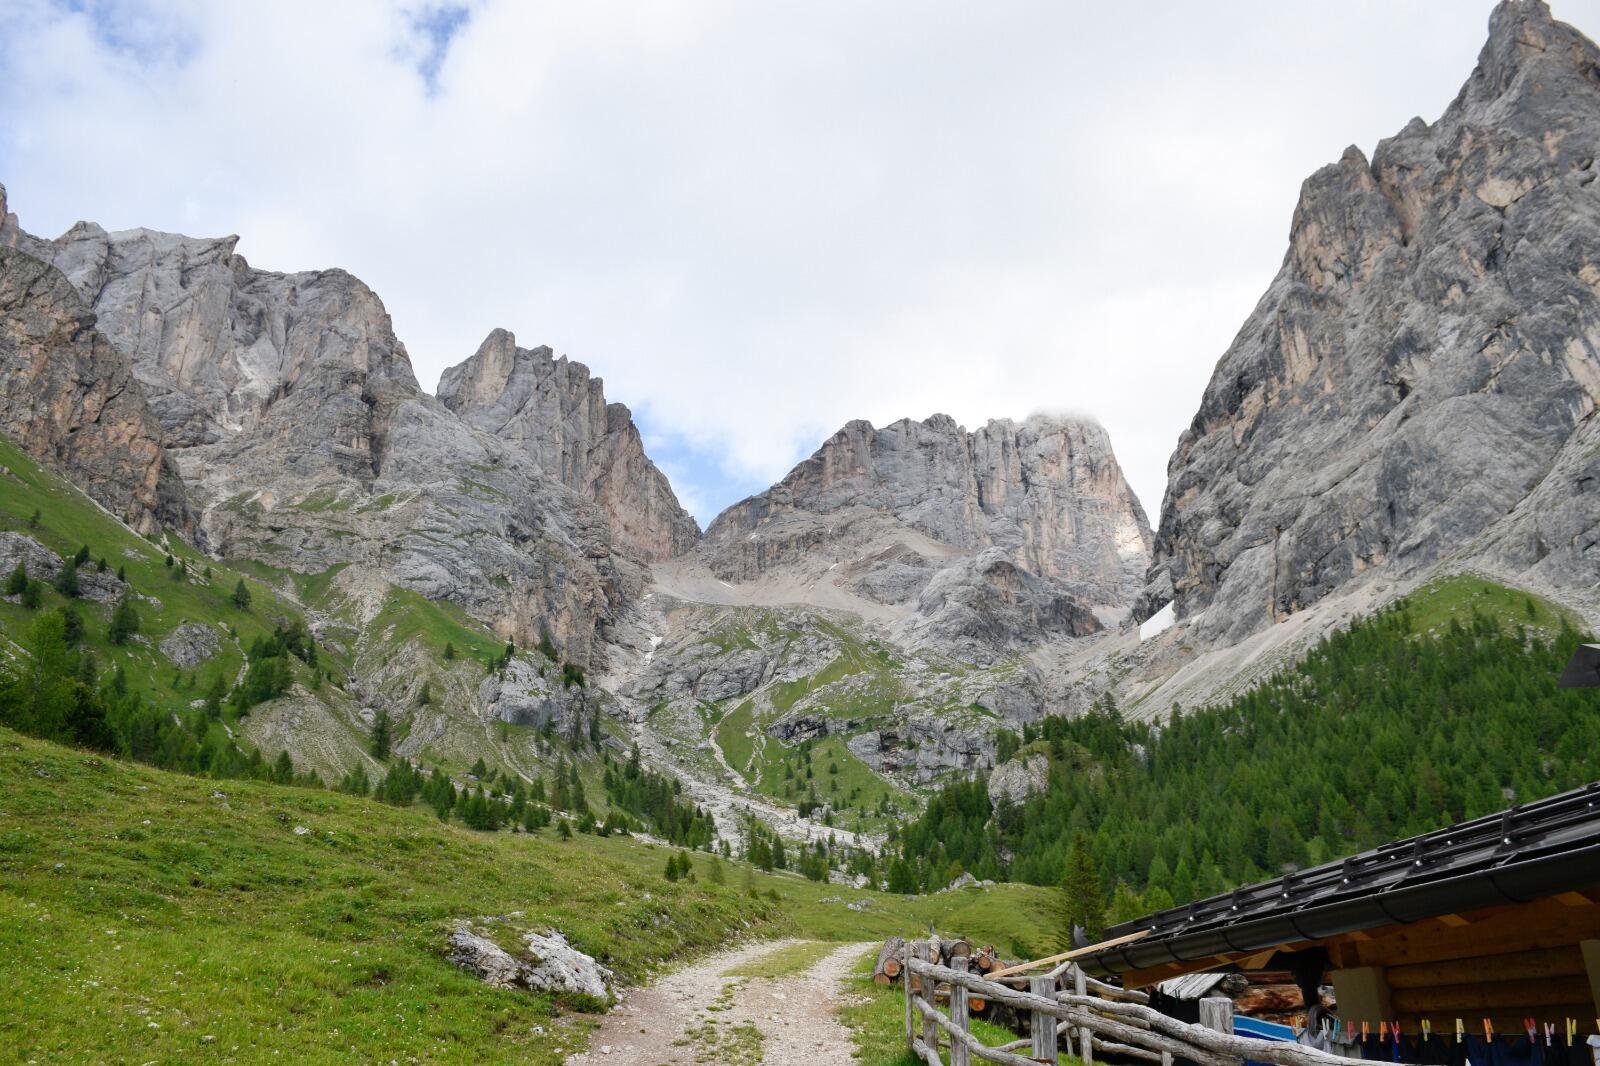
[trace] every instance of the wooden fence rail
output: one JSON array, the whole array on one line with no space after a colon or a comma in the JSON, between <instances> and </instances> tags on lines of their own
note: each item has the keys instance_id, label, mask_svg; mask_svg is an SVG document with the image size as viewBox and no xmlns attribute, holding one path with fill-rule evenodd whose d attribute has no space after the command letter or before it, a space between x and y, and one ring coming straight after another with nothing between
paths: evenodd
<instances>
[{"instance_id":1,"label":"wooden fence rail","mask_svg":"<svg viewBox=\"0 0 1600 1066\"><path fill-rule=\"evenodd\" d=\"M940 965L940 945L937 940L903 943L900 972L905 992L906 1039L911 1050L929 1066L970 1066L973 1057L1004 1066L1054 1065L1062 1037L1091 1066L1096 1052L1170 1066L1175 1058L1185 1058L1201 1066L1240 1066L1243 1060L1280 1066L1349 1066L1349 1060L1297 1043L1250 1038L1169 1017L1148 1006L1148 997L1091 980L1077 966L1044 976L1012 977L1011 982L1028 984L1025 991L971 972L966 954L949 956L949 965ZM969 1005L978 999L1005 1006L1030 1019L1030 1037L993 1048L984 1044L970 1032ZM1070 976L1073 991L1058 991L1060 982ZM948 1014L938 1006L942 994L948 1003ZM939 1057L942 1048L949 1048L948 1064Z\"/></svg>"}]
</instances>

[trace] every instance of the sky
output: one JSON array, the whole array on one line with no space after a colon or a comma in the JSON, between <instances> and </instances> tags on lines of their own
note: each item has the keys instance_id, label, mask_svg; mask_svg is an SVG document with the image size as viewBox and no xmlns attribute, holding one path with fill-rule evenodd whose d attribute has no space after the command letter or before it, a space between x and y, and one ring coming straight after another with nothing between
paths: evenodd
<instances>
[{"instance_id":1,"label":"sky","mask_svg":"<svg viewBox=\"0 0 1600 1066\"><path fill-rule=\"evenodd\" d=\"M194 0L0 0L0 178L25 229L52 237L79 219L213 236L235 233L250 264L275 271L345 267L380 294L426 388L498 326L588 365L635 414L649 451L702 524L727 505L770 485L849 419L889 422L946 412L968 427L1043 411L1099 419L1153 523L1160 512L1168 456L1195 412L1212 369L1280 265L1300 182L1353 143L1368 153L1415 115L1435 119L1471 72L1492 4L1478 0L1387 0L1084 4L1062 0L725 0L201 3ZM1555 0L1555 16L1600 33L1600 0Z\"/></svg>"}]
</instances>

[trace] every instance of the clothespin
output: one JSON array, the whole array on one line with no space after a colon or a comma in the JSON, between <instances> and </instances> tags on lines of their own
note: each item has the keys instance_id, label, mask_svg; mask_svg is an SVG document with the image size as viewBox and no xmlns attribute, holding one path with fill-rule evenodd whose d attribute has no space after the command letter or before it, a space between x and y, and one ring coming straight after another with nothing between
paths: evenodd
<instances>
[{"instance_id":1,"label":"clothespin","mask_svg":"<svg viewBox=\"0 0 1600 1066\"><path fill-rule=\"evenodd\" d=\"M1577 1019L1569 1017L1565 1021L1565 1027L1566 1041L1569 1048L1574 1044L1577 1030Z\"/></svg>"},{"instance_id":2,"label":"clothespin","mask_svg":"<svg viewBox=\"0 0 1600 1066\"><path fill-rule=\"evenodd\" d=\"M1364 1041L1368 1039L1370 1035L1369 1024L1365 1019L1361 1023L1361 1028L1362 1038Z\"/></svg>"},{"instance_id":3,"label":"clothespin","mask_svg":"<svg viewBox=\"0 0 1600 1066\"><path fill-rule=\"evenodd\" d=\"M1431 1027L1431 1021L1424 1017L1421 1021L1421 1028L1424 1039L1431 1038L1432 1034Z\"/></svg>"},{"instance_id":4,"label":"clothespin","mask_svg":"<svg viewBox=\"0 0 1600 1066\"><path fill-rule=\"evenodd\" d=\"M1523 1018L1523 1026L1530 1042L1536 1044L1537 1040L1537 1024L1534 1018L1528 1017Z\"/></svg>"},{"instance_id":5,"label":"clothespin","mask_svg":"<svg viewBox=\"0 0 1600 1066\"><path fill-rule=\"evenodd\" d=\"M1482 1022L1486 1040L1494 1041L1494 1031L1490 1018L1483 1018Z\"/></svg>"},{"instance_id":6,"label":"clothespin","mask_svg":"<svg viewBox=\"0 0 1600 1066\"><path fill-rule=\"evenodd\" d=\"M1390 1028L1392 1042L1398 1047L1401 1036L1401 1028L1398 1019L1390 1023L1391 1029Z\"/></svg>"},{"instance_id":7,"label":"clothespin","mask_svg":"<svg viewBox=\"0 0 1600 1066\"><path fill-rule=\"evenodd\" d=\"M1553 1036L1555 1027L1554 1023L1549 1023L1544 1023L1545 1043L1547 1047L1553 1046Z\"/></svg>"},{"instance_id":8,"label":"clothespin","mask_svg":"<svg viewBox=\"0 0 1600 1066\"><path fill-rule=\"evenodd\" d=\"M1459 1018L1455 1018L1455 1039L1459 1042L1464 1040L1465 1033L1463 1019Z\"/></svg>"},{"instance_id":9,"label":"clothespin","mask_svg":"<svg viewBox=\"0 0 1600 1066\"><path fill-rule=\"evenodd\" d=\"M1388 1022L1384 1020L1380 1020L1378 1032L1380 1041L1387 1041L1388 1037Z\"/></svg>"}]
</instances>

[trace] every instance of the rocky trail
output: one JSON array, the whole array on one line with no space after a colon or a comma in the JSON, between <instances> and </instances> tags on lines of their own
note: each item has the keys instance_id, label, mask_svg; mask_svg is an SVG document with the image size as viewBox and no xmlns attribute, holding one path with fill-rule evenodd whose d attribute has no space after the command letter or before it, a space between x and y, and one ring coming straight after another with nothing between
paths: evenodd
<instances>
[{"instance_id":1,"label":"rocky trail","mask_svg":"<svg viewBox=\"0 0 1600 1066\"><path fill-rule=\"evenodd\" d=\"M782 833L786 839L798 838L808 842L830 839L839 844L876 850L877 842L864 835L800 817L795 809L767 801L744 789L732 787L726 782L695 774L673 755L670 743L637 717L630 725L630 738L639 747L642 757L654 767L679 778L695 803L710 812L717 826L718 834L731 842L736 849L743 846L744 830L740 822L741 815L753 816Z\"/></svg>"},{"instance_id":2,"label":"rocky trail","mask_svg":"<svg viewBox=\"0 0 1600 1066\"><path fill-rule=\"evenodd\" d=\"M648 987L629 992L592 1035L588 1050L569 1057L568 1066L750 1066L849 1066L854 1058L850 1031L837 1019L836 1010L848 998L842 984L856 961L874 945L865 943L840 945L798 973L772 977L730 976L730 972L756 964L802 942L791 940L761 943L721 953L669 975Z\"/></svg>"}]
</instances>

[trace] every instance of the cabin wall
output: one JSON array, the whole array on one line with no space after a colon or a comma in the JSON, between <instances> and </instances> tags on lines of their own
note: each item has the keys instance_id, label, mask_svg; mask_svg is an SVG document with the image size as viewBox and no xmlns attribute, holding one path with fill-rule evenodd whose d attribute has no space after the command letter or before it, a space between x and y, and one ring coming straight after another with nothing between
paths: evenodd
<instances>
[{"instance_id":1,"label":"cabin wall","mask_svg":"<svg viewBox=\"0 0 1600 1066\"><path fill-rule=\"evenodd\" d=\"M1554 898L1424 921L1365 934L1353 934L1328 942L1341 1018L1357 1025L1399 1020L1405 1032L1416 1032L1425 1018L1437 1033L1453 1033L1458 1017L1468 1031L1481 1034L1487 1018L1497 1033L1520 1032L1525 1018L1558 1023L1569 1017L1581 1019L1583 1031L1591 1031L1600 1009L1600 892L1573 893Z\"/></svg>"}]
</instances>

